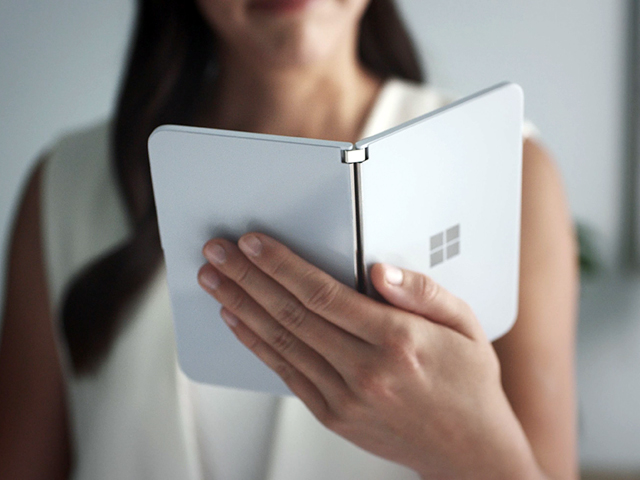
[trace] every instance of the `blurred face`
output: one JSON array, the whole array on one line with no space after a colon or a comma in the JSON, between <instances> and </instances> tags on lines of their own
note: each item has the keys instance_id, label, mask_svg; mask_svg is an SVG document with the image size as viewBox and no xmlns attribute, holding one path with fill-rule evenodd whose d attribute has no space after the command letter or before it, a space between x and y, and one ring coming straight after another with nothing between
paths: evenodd
<instances>
[{"instance_id":1,"label":"blurred face","mask_svg":"<svg viewBox=\"0 0 640 480\"><path fill-rule=\"evenodd\" d=\"M222 42L223 51L228 55L239 55L243 60L260 64L281 67L304 66L327 59L344 47L351 47L357 36L358 23L367 5L370 0L196 0L199 8L205 19L216 33L217 38Z\"/></svg>"}]
</instances>

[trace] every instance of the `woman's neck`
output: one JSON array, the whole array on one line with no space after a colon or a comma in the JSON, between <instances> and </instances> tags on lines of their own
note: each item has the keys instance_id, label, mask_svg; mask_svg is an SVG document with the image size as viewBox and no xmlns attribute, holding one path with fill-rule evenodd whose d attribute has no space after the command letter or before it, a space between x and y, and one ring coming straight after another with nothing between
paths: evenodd
<instances>
[{"instance_id":1,"label":"woman's neck","mask_svg":"<svg viewBox=\"0 0 640 480\"><path fill-rule=\"evenodd\" d=\"M345 141L354 141L358 139L381 86L381 81L365 70L359 63L355 54L348 54L344 54L321 63L292 67L270 67L263 64L252 65L230 56L223 56L219 75L214 84L207 88L203 96L203 107L198 115L198 123L205 126L225 129Z\"/></svg>"}]
</instances>

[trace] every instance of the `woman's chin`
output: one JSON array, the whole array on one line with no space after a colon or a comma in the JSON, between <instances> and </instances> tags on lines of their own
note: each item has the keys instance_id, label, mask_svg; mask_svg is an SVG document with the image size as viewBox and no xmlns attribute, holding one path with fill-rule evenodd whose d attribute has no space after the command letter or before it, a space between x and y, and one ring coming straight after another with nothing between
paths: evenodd
<instances>
[{"instance_id":1,"label":"woman's chin","mask_svg":"<svg viewBox=\"0 0 640 480\"><path fill-rule=\"evenodd\" d=\"M337 42L329 38L319 39L310 31L299 31L297 32L289 32L279 37L271 36L255 46L253 54L257 61L267 68L287 68L310 67L324 63L332 57L332 53Z\"/></svg>"}]
</instances>

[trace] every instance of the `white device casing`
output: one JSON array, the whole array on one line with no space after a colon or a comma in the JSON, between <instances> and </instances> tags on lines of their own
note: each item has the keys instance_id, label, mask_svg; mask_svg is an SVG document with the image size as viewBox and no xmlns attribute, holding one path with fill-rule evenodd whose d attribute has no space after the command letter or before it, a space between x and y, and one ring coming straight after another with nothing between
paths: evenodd
<instances>
[{"instance_id":1,"label":"white device casing","mask_svg":"<svg viewBox=\"0 0 640 480\"><path fill-rule=\"evenodd\" d=\"M195 381L281 394L290 393L286 385L235 338L219 317L220 304L199 287L196 273L204 261L200 249L209 238L220 236L233 240L249 231L263 231L289 246L292 250L346 284L375 295L365 272L375 262L390 263L427 274L470 304L491 341L508 331L516 317L518 292L523 102L521 88L514 84L501 84L377 135L353 144L190 127L160 126L149 139L152 178L175 325L179 362L186 374ZM431 267L431 237L458 225L460 253L446 260L447 241L444 237L443 262Z\"/></svg>"},{"instance_id":2,"label":"white device casing","mask_svg":"<svg viewBox=\"0 0 640 480\"><path fill-rule=\"evenodd\" d=\"M357 148L367 148L369 160L360 164L360 197L361 235L365 269L378 261L425 273L471 306L489 339L494 340L507 332L515 321L518 302L522 157L523 96L521 88L514 84L506 84L484 92L372 139L366 139L356 144ZM440 232L444 232L443 261L431 267L431 255L440 248L431 249L430 240ZM458 239L447 242L446 231L456 226L460 229ZM458 253L447 259L447 248L457 243ZM373 288L367 281L367 293L373 295Z\"/></svg>"},{"instance_id":3,"label":"white device casing","mask_svg":"<svg viewBox=\"0 0 640 480\"><path fill-rule=\"evenodd\" d=\"M163 126L155 130L149 141L153 185L175 326L179 363L184 372L195 381L282 394L291 393L282 381L237 340L219 316L220 304L200 288L197 282L197 272L205 262L201 248L210 238L222 236L234 241L247 231L261 231L273 236L313 263L320 265L341 281L349 285L355 285L354 230L350 171L341 161L341 151L350 144L202 129L189 127Z\"/></svg>"}]
</instances>

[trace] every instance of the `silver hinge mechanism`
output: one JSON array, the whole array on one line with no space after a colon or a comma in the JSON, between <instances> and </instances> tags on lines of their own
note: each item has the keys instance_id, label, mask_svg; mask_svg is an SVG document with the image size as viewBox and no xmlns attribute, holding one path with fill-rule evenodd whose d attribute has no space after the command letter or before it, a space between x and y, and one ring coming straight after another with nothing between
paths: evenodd
<instances>
[{"instance_id":1,"label":"silver hinge mechanism","mask_svg":"<svg viewBox=\"0 0 640 480\"><path fill-rule=\"evenodd\" d=\"M368 159L368 148L364 148L360 149L344 150L342 152L342 163L350 164L357 163L362 163Z\"/></svg>"}]
</instances>

